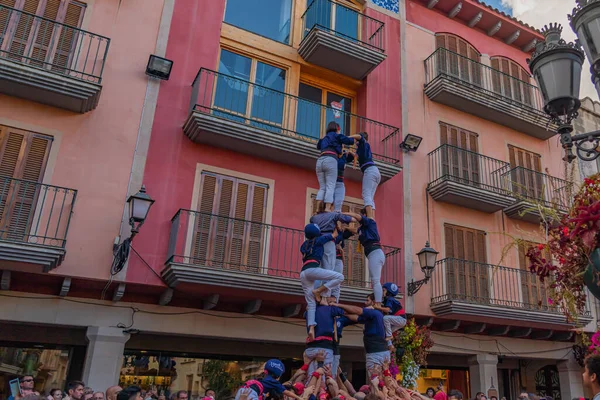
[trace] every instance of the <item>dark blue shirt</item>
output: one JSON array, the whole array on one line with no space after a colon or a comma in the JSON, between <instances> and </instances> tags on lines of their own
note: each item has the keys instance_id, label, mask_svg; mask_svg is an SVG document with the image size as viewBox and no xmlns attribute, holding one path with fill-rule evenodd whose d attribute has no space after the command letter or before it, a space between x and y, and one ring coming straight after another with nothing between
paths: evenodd
<instances>
[{"instance_id":1,"label":"dark blue shirt","mask_svg":"<svg viewBox=\"0 0 600 400\"><path fill-rule=\"evenodd\" d=\"M377 310L365 308L363 308L363 313L358 318L358 322L364 324L364 335L363 340L366 353L374 353L387 351L387 344L385 338L385 329L383 321L383 313Z\"/></svg>"},{"instance_id":2,"label":"dark blue shirt","mask_svg":"<svg viewBox=\"0 0 600 400\"><path fill-rule=\"evenodd\" d=\"M358 143L356 153L357 154L360 167L363 172L368 166L374 165L372 155L370 144L366 141L361 134L361 138L356 142Z\"/></svg>"},{"instance_id":3,"label":"dark blue shirt","mask_svg":"<svg viewBox=\"0 0 600 400\"><path fill-rule=\"evenodd\" d=\"M263 384L263 393L265 396L272 397L281 395L286 389L278 380L269 375L259 381Z\"/></svg>"},{"instance_id":4,"label":"dark blue shirt","mask_svg":"<svg viewBox=\"0 0 600 400\"><path fill-rule=\"evenodd\" d=\"M336 258L338 259L342 259L342 252L345 247L345 241L353 236L353 233L347 230L344 230L340 235L339 233L335 240L336 248ZM338 243L341 246L337 247Z\"/></svg>"},{"instance_id":5,"label":"dark blue shirt","mask_svg":"<svg viewBox=\"0 0 600 400\"><path fill-rule=\"evenodd\" d=\"M330 241L334 240L332 234L326 234L314 239L307 240L303 243L300 250L303 256L303 261L305 262L309 260L312 260L320 264L324 253L324 244Z\"/></svg>"},{"instance_id":6,"label":"dark blue shirt","mask_svg":"<svg viewBox=\"0 0 600 400\"><path fill-rule=\"evenodd\" d=\"M390 309L389 315L401 315L405 313L398 313L403 310L403 308L400 302L395 298L391 296L388 296L384 299L383 306Z\"/></svg>"},{"instance_id":7,"label":"dark blue shirt","mask_svg":"<svg viewBox=\"0 0 600 400\"><path fill-rule=\"evenodd\" d=\"M337 328L337 332L338 342L339 342L343 335L343 330L345 327L357 324L357 322L355 322L350 319L346 316L344 314L344 316L337 318L336 322Z\"/></svg>"},{"instance_id":8,"label":"dark blue shirt","mask_svg":"<svg viewBox=\"0 0 600 400\"><path fill-rule=\"evenodd\" d=\"M359 232L359 241L365 249L365 255L367 255L373 250L380 248L380 238L375 220L362 216L360 223Z\"/></svg>"},{"instance_id":9,"label":"dark blue shirt","mask_svg":"<svg viewBox=\"0 0 600 400\"><path fill-rule=\"evenodd\" d=\"M342 145L354 145L355 142L353 138L348 137L342 134L338 134L336 131L328 131L326 136L319 140L317 144L317 148L322 152L326 151L330 151L335 152L338 156L342 154Z\"/></svg>"},{"instance_id":10,"label":"dark blue shirt","mask_svg":"<svg viewBox=\"0 0 600 400\"><path fill-rule=\"evenodd\" d=\"M337 182L343 182L344 180L344 176L345 168L347 163L351 163L354 159L354 155L351 153L347 153L338 158L338 169Z\"/></svg>"},{"instance_id":11,"label":"dark blue shirt","mask_svg":"<svg viewBox=\"0 0 600 400\"><path fill-rule=\"evenodd\" d=\"M317 305L315 316L315 320L317 324L315 328L315 337L324 336L333 337L334 333L334 328L335 318L339 317L344 315L344 310L338 307Z\"/></svg>"}]
</instances>

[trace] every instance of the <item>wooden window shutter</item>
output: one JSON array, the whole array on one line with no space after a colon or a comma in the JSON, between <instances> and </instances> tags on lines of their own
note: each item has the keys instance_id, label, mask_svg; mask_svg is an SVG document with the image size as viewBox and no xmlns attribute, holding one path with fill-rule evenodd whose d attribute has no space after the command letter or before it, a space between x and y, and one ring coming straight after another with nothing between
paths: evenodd
<instances>
[{"instance_id":1,"label":"wooden window shutter","mask_svg":"<svg viewBox=\"0 0 600 400\"><path fill-rule=\"evenodd\" d=\"M448 175L453 179L457 178L458 181L464 180L464 183L477 183L480 181L479 162L477 155L478 149L478 134L465 130L455 126L440 122L440 127L441 143L450 145L454 147L446 147L442 152L442 169L443 175ZM463 149L468 151L462 151L458 149Z\"/></svg>"},{"instance_id":2,"label":"wooden window shutter","mask_svg":"<svg viewBox=\"0 0 600 400\"><path fill-rule=\"evenodd\" d=\"M510 145L508 145L509 153L509 159L511 167L511 176L513 191L520 196L543 200L543 179L541 161L541 155Z\"/></svg>"},{"instance_id":3,"label":"wooden window shutter","mask_svg":"<svg viewBox=\"0 0 600 400\"><path fill-rule=\"evenodd\" d=\"M13 14L9 22L8 35L9 41L2 46L8 49L9 53L8 57L12 59L19 60L26 54L26 49L28 45L34 21L34 17L28 14L37 15L40 4L40 0L25 0L14 6L20 5L19 9L27 14L16 12Z\"/></svg>"},{"instance_id":4,"label":"wooden window shutter","mask_svg":"<svg viewBox=\"0 0 600 400\"><path fill-rule=\"evenodd\" d=\"M15 7L16 0L0 0L0 30L3 34L0 37L0 49L2 49L2 45L4 41L4 39L7 35L7 31L10 17L11 19L12 13L5 7L11 8Z\"/></svg>"},{"instance_id":5,"label":"wooden window shutter","mask_svg":"<svg viewBox=\"0 0 600 400\"><path fill-rule=\"evenodd\" d=\"M264 224L268 186L257 183L207 172L202 174L201 190L198 207L199 212L196 216L193 244L193 258L197 264L208 266L246 271L259 272L262 254L262 245L265 239L266 229Z\"/></svg>"},{"instance_id":6,"label":"wooden window shutter","mask_svg":"<svg viewBox=\"0 0 600 400\"><path fill-rule=\"evenodd\" d=\"M1 186L0 193L0 230L4 239L8 237L23 241L28 234L35 209L35 203L40 190L38 183L42 180L52 140L50 137L6 127L2 127L0 133L0 175L4 177L0 179Z\"/></svg>"},{"instance_id":7,"label":"wooden window shutter","mask_svg":"<svg viewBox=\"0 0 600 400\"><path fill-rule=\"evenodd\" d=\"M79 39L79 32L75 29L60 27L56 34L58 40L55 40L54 47L51 51L53 55L50 61L53 66L53 70L58 70L62 71L62 68L72 68L71 64L74 60L74 54L75 46ZM70 27L80 28L86 7L84 3L72 0L67 5L65 12L65 16L62 22Z\"/></svg>"},{"instance_id":8,"label":"wooden window shutter","mask_svg":"<svg viewBox=\"0 0 600 400\"><path fill-rule=\"evenodd\" d=\"M447 53L440 53L440 59L438 60L439 68L444 71L448 71L454 75L459 77L463 80L474 84L481 85L481 69L479 64L480 60L480 55L478 51L465 40L457 36L450 34L438 34L436 37L436 44L437 48L444 48L450 51Z\"/></svg>"},{"instance_id":9,"label":"wooden window shutter","mask_svg":"<svg viewBox=\"0 0 600 400\"><path fill-rule=\"evenodd\" d=\"M446 270L449 295L459 298L466 298L480 302L489 302L488 274L485 238L485 232L453 225L444 224L446 258L451 258L447 261Z\"/></svg>"},{"instance_id":10,"label":"wooden window shutter","mask_svg":"<svg viewBox=\"0 0 600 400\"><path fill-rule=\"evenodd\" d=\"M546 282L540 282L536 275L530 272L529 266L529 262L526 256L527 249L531 246L537 245L536 243L528 242L518 244L519 270L519 275L521 287L522 303L525 308L544 309L549 309L548 297L549 293L548 287L550 283ZM548 253L544 255L549 258L552 256Z\"/></svg>"}]
</instances>

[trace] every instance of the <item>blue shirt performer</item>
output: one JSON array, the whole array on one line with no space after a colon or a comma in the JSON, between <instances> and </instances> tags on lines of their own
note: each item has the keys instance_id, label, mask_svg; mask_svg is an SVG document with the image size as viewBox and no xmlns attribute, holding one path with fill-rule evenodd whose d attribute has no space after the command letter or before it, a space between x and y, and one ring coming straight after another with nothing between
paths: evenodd
<instances>
[{"instance_id":1,"label":"blue shirt performer","mask_svg":"<svg viewBox=\"0 0 600 400\"><path fill-rule=\"evenodd\" d=\"M340 317L344 315L344 311L342 308L329 305L322 305L318 304L316 308L315 317L316 322L315 331L315 336L314 340L308 340L306 346L304 357L311 360L307 373L309 377L321 366L315 359L318 353L322 352L326 355L323 364L333 366L334 361L335 335L335 331L336 317ZM335 299L329 298L333 301Z\"/></svg>"},{"instance_id":2,"label":"blue shirt performer","mask_svg":"<svg viewBox=\"0 0 600 400\"><path fill-rule=\"evenodd\" d=\"M367 371L371 374L375 366L379 366L383 368L384 364L390 361L390 355L385 338L385 329L383 321L383 312L373 309L374 303L372 294L370 294L365 301L365 308L354 306L339 304L333 304L342 309L348 314L358 315L358 323L364 324L363 337L363 342L366 354L366 365Z\"/></svg>"},{"instance_id":3,"label":"blue shirt performer","mask_svg":"<svg viewBox=\"0 0 600 400\"><path fill-rule=\"evenodd\" d=\"M325 209L328 211L333 211L333 206L337 169L337 159L342 153L342 146L346 145L350 146L355 144L355 139L359 139L361 135L352 135L348 136L341 134L340 125L334 121L328 123L326 135L317 142L317 149L321 152L316 164L316 172L319 184L319 190L316 198L318 205L325 203Z\"/></svg>"},{"instance_id":4,"label":"blue shirt performer","mask_svg":"<svg viewBox=\"0 0 600 400\"><path fill-rule=\"evenodd\" d=\"M386 334L386 340L390 351L396 350L392 344L393 333L398 330L405 327L406 323L405 312L399 300L395 298L399 290L397 284L390 282L382 284L383 292L383 302L381 306L376 308L384 313L384 323Z\"/></svg>"},{"instance_id":5,"label":"blue shirt performer","mask_svg":"<svg viewBox=\"0 0 600 400\"><path fill-rule=\"evenodd\" d=\"M317 325L315 317L316 304L323 302L327 304L325 297L330 297L335 290L339 293L339 287L343 281L344 277L341 273L322 268L321 264L324 253L324 247L326 243L333 243L339 233L335 228L333 232L321 236L321 231L317 225L311 223L305 226L305 234L306 240L302 245L300 250L303 257L303 266L300 275L300 280L307 304L307 326L309 330L309 339L315 340L315 325ZM324 281L325 285L315 288L315 281Z\"/></svg>"},{"instance_id":6,"label":"blue shirt performer","mask_svg":"<svg viewBox=\"0 0 600 400\"><path fill-rule=\"evenodd\" d=\"M375 205L374 198L377 188L381 180L381 176L378 167L374 164L371 147L368 141L368 134L364 132L360 134L360 139L357 140L357 148L356 152L361 170L363 172L362 187L362 195L365 209L369 218L374 218Z\"/></svg>"},{"instance_id":7,"label":"blue shirt performer","mask_svg":"<svg viewBox=\"0 0 600 400\"><path fill-rule=\"evenodd\" d=\"M376 305L380 306L383 299L383 292L381 282L381 276L383 267L385 263L385 254L381 247L377 224L375 220L367 217L365 208L363 208L360 215L355 213L344 213L345 215L350 216L357 220L360 225L358 231L359 235L358 239L364 249L364 253L368 260L369 273L374 293Z\"/></svg>"},{"instance_id":8,"label":"blue shirt performer","mask_svg":"<svg viewBox=\"0 0 600 400\"><path fill-rule=\"evenodd\" d=\"M250 380L240 387L235 396L235 400L239 400L242 394L248 394L247 400L257 400L270 397L278 398L282 396L292 397L297 400L302 400L302 397L298 396L292 390L287 390L279 380L285 371L285 366L279 359L271 359L265 363L264 378Z\"/></svg>"}]
</instances>

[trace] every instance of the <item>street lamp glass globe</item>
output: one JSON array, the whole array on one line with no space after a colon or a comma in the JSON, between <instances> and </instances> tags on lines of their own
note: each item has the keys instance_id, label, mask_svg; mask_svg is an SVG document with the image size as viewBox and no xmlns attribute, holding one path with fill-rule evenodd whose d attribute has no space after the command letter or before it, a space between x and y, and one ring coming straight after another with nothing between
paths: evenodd
<instances>
[{"instance_id":1,"label":"street lamp glass globe","mask_svg":"<svg viewBox=\"0 0 600 400\"><path fill-rule=\"evenodd\" d=\"M583 52L573 43L566 43L561 38L562 27L557 24L551 24L542 30L546 41L537 45L534 53L529 61L530 69L543 96L545 105L544 111L554 118L565 117L570 120L580 106L579 96L581 71L584 58Z\"/></svg>"},{"instance_id":2,"label":"street lamp glass globe","mask_svg":"<svg viewBox=\"0 0 600 400\"><path fill-rule=\"evenodd\" d=\"M421 270L422 270L426 278L430 278L432 270L434 269L437 259L438 252L429 246L431 245L427 241L424 248L420 250L417 254Z\"/></svg>"},{"instance_id":3,"label":"street lamp glass globe","mask_svg":"<svg viewBox=\"0 0 600 400\"><path fill-rule=\"evenodd\" d=\"M134 195L130 196L127 201L129 204L130 217L130 221L137 222L144 222L150 209L154 202L154 200L147 194L144 186L142 186L139 192Z\"/></svg>"},{"instance_id":4,"label":"street lamp glass globe","mask_svg":"<svg viewBox=\"0 0 600 400\"><path fill-rule=\"evenodd\" d=\"M577 6L573 9L573 13L568 16L570 21L571 27L576 34L591 64L594 65L598 60L600 56L600 0L587 0L585 1L579 0Z\"/></svg>"}]
</instances>

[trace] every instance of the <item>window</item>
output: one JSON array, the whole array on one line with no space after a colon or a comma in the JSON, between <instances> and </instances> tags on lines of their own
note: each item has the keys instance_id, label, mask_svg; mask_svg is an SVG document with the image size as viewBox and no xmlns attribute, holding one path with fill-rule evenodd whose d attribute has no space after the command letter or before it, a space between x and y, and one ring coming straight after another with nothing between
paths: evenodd
<instances>
[{"instance_id":1,"label":"window","mask_svg":"<svg viewBox=\"0 0 600 400\"><path fill-rule=\"evenodd\" d=\"M344 251L344 259L345 259L343 275L347 286L362 287L367 287L366 264L364 254L362 249L355 237L345 242ZM342 208L342 212L352 212L360 214L360 210L363 206L352 202L344 201ZM317 208L316 193L311 195L312 209L311 215L315 213Z\"/></svg>"},{"instance_id":2,"label":"window","mask_svg":"<svg viewBox=\"0 0 600 400\"><path fill-rule=\"evenodd\" d=\"M480 182L480 171L477 154L478 150L478 134L465 130L455 126L440 122L440 143L443 145L447 144L453 147L446 146L441 153L441 158L443 170L443 175L457 181L469 184Z\"/></svg>"},{"instance_id":3,"label":"window","mask_svg":"<svg viewBox=\"0 0 600 400\"><path fill-rule=\"evenodd\" d=\"M540 309L547 310L549 309L548 296L550 292L548 288L548 282L542 283L535 274L531 273L529 267L530 264L526 257L527 250L529 246L538 245L534 243L519 243L518 248L520 275L520 279L523 307L531 309ZM548 253L546 257L550 258L552 256Z\"/></svg>"},{"instance_id":4,"label":"window","mask_svg":"<svg viewBox=\"0 0 600 400\"><path fill-rule=\"evenodd\" d=\"M4 39L0 38L0 52L11 59L45 68L50 67L53 71L65 72L75 60L74 48L77 41L84 39L78 37L78 31L64 27L58 23L79 28L87 5L76 0L2 0L0 4L23 12L12 12L7 9L0 9L0 32L6 32ZM31 14L44 18L34 18Z\"/></svg>"},{"instance_id":5,"label":"window","mask_svg":"<svg viewBox=\"0 0 600 400\"><path fill-rule=\"evenodd\" d=\"M525 69L515 62L509 59L502 57L494 57L491 59L492 75L492 80L493 90L497 93L525 104L532 105L532 87L530 84L530 76Z\"/></svg>"},{"instance_id":6,"label":"window","mask_svg":"<svg viewBox=\"0 0 600 400\"><path fill-rule=\"evenodd\" d=\"M316 139L320 138L328 122L333 121L337 122L340 126L342 133L346 134L350 134L351 126L351 121L352 99L300 82L299 87L299 99L297 109L296 128L296 132L301 135L311 138Z\"/></svg>"},{"instance_id":7,"label":"window","mask_svg":"<svg viewBox=\"0 0 600 400\"><path fill-rule=\"evenodd\" d=\"M339 4L331 0L308 0L306 12L304 16L304 35L307 35L315 26L332 32L347 39L356 40L359 38L359 24L358 20L359 14L357 11L342 4Z\"/></svg>"},{"instance_id":8,"label":"window","mask_svg":"<svg viewBox=\"0 0 600 400\"><path fill-rule=\"evenodd\" d=\"M486 251L485 232L454 225L444 224L446 269L447 294L451 299L481 302L489 302L489 294L488 269Z\"/></svg>"},{"instance_id":9,"label":"window","mask_svg":"<svg viewBox=\"0 0 600 400\"><path fill-rule=\"evenodd\" d=\"M265 240L266 230L264 223L266 208L268 186L263 184L203 171L198 208L199 213L195 222L192 247L192 259L194 263L208 267L214 267L259 273L262 260L262 244Z\"/></svg>"},{"instance_id":10,"label":"window","mask_svg":"<svg viewBox=\"0 0 600 400\"><path fill-rule=\"evenodd\" d=\"M35 184L42 180L52 140L50 137L8 127L0 126L0 238L7 239L21 240L28 234L35 210L35 205L39 192L39 186Z\"/></svg>"},{"instance_id":11,"label":"window","mask_svg":"<svg viewBox=\"0 0 600 400\"><path fill-rule=\"evenodd\" d=\"M512 191L516 194L524 197L543 200L543 179L541 163L541 155L510 145L508 145L509 155L509 160L511 168Z\"/></svg>"},{"instance_id":12,"label":"window","mask_svg":"<svg viewBox=\"0 0 600 400\"><path fill-rule=\"evenodd\" d=\"M219 116L255 126L272 131L279 132L283 126L285 96L284 91L286 73L283 69L222 49L219 66L219 76L217 80L214 101L215 114Z\"/></svg>"},{"instance_id":13,"label":"window","mask_svg":"<svg viewBox=\"0 0 600 400\"><path fill-rule=\"evenodd\" d=\"M457 36L449 34L436 34L436 48L443 48L447 50L438 53L439 57L437 61L439 70L459 78L464 81L478 85L482 84L480 57L480 53L471 45L463 39Z\"/></svg>"},{"instance_id":14,"label":"window","mask_svg":"<svg viewBox=\"0 0 600 400\"><path fill-rule=\"evenodd\" d=\"M243 29L285 44L289 44L290 38L292 0L227 0L225 15L225 22Z\"/></svg>"}]
</instances>

